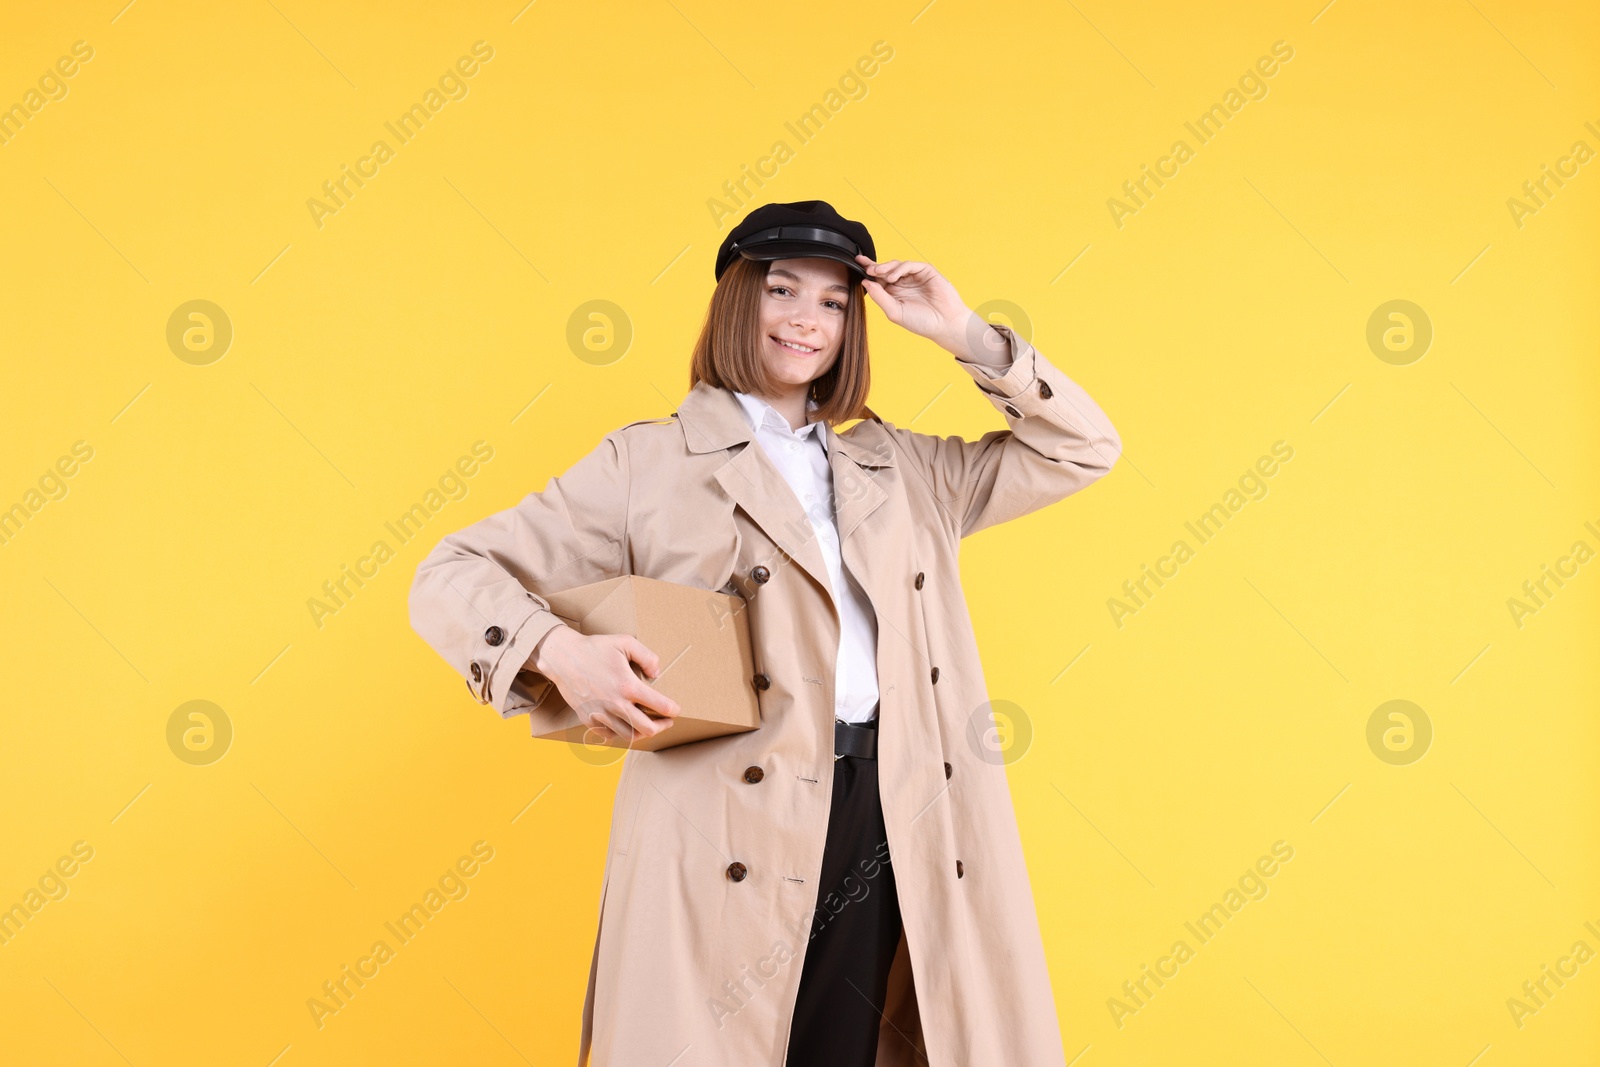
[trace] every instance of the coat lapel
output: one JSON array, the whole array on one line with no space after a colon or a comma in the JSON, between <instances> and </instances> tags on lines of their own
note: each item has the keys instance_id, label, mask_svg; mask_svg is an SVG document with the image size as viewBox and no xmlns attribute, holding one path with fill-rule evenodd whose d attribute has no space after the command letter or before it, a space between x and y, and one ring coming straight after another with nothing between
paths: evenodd
<instances>
[{"instance_id":1,"label":"coat lapel","mask_svg":"<svg viewBox=\"0 0 1600 1067\"><path fill-rule=\"evenodd\" d=\"M902 566L906 545L887 535L887 529L879 523L866 522L888 499L882 480L894 477L893 449L881 433L863 441L863 437L877 428L862 422L847 438L836 435L831 427L826 427L837 523L844 566L865 591L881 628L894 613L877 580L897 571L896 556Z\"/></svg>"},{"instance_id":2,"label":"coat lapel","mask_svg":"<svg viewBox=\"0 0 1600 1067\"><path fill-rule=\"evenodd\" d=\"M823 430L826 436L830 466L832 471L837 524L842 546L849 546L854 532L861 523L884 503L887 494L870 470L893 466L893 449L884 441L871 446L857 440L839 436L830 425Z\"/></svg>"},{"instance_id":3,"label":"coat lapel","mask_svg":"<svg viewBox=\"0 0 1600 1067\"><path fill-rule=\"evenodd\" d=\"M713 473L716 480L731 500L755 522L788 559L799 565L826 592L837 617L838 607L822 552L809 521L793 491L757 442L732 392L699 381L676 411L690 452L702 453L733 448L743 441L744 445Z\"/></svg>"},{"instance_id":4,"label":"coat lapel","mask_svg":"<svg viewBox=\"0 0 1600 1067\"><path fill-rule=\"evenodd\" d=\"M745 444L713 474L724 491L781 550L827 591L836 614L839 609L821 549L809 520L788 484L758 443L736 399L729 390L698 382L676 411L689 451L699 453L730 449ZM824 426L842 556L852 575L868 590L875 556L859 532L862 523L884 503L888 495L872 471L894 466L894 450L886 440L861 441L859 433L842 438L829 425Z\"/></svg>"}]
</instances>

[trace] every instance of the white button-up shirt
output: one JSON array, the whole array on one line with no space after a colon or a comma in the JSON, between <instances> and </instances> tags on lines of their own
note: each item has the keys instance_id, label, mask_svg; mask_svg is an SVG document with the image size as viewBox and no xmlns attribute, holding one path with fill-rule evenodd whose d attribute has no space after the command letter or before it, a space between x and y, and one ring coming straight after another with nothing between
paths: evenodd
<instances>
[{"instance_id":1,"label":"white button-up shirt","mask_svg":"<svg viewBox=\"0 0 1600 1067\"><path fill-rule=\"evenodd\" d=\"M734 391L760 446L787 481L809 519L827 568L831 590L840 613L841 631L835 674L835 716L848 722L870 721L876 717L879 694L876 663L877 624L869 598L844 567L836 522L832 477L821 421L811 420L798 433L767 401L755 395ZM819 406L815 400L807 399L808 415Z\"/></svg>"}]
</instances>

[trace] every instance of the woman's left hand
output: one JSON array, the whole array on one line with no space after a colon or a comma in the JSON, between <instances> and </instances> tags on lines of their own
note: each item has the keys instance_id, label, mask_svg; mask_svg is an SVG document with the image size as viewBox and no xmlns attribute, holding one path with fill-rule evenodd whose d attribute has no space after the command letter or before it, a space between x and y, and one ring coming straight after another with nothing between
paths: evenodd
<instances>
[{"instance_id":1,"label":"woman's left hand","mask_svg":"<svg viewBox=\"0 0 1600 1067\"><path fill-rule=\"evenodd\" d=\"M956 351L976 313L967 307L951 283L928 263L894 260L876 264L866 256L857 255L856 260L869 275L861 284L890 320L917 335L933 340L949 350Z\"/></svg>"}]
</instances>

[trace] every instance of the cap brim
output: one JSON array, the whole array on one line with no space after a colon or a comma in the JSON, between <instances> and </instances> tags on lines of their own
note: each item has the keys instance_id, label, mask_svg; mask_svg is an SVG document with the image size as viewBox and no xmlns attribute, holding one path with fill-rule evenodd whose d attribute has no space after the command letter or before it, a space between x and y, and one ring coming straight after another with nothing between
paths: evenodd
<instances>
[{"instance_id":1,"label":"cap brim","mask_svg":"<svg viewBox=\"0 0 1600 1067\"><path fill-rule=\"evenodd\" d=\"M761 244L752 248L740 249L739 254L749 259L763 261L793 258L824 258L843 263L859 276L866 277L866 270L845 252L829 246L797 241L775 241Z\"/></svg>"}]
</instances>

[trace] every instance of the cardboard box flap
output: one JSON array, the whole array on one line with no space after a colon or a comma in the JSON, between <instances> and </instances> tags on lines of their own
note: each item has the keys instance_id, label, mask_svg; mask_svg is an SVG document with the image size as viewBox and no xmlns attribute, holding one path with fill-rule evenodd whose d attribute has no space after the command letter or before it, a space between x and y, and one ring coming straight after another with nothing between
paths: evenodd
<instances>
[{"instance_id":1,"label":"cardboard box flap","mask_svg":"<svg viewBox=\"0 0 1600 1067\"><path fill-rule=\"evenodd\" d=\"M586 633L633 633L635 625L634 598L630 593L628 575L544 595L544 599L550 604L552 612L569 625Z\"/></svg>"}]
</instances>

